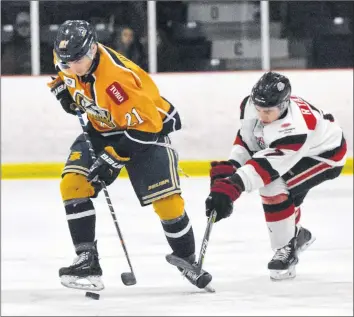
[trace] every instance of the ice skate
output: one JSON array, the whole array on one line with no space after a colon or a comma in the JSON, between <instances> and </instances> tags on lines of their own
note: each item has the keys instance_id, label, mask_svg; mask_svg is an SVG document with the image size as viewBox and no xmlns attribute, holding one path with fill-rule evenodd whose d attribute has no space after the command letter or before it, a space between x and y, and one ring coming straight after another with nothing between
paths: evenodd
<instances>
[{"instance_id":1,"label":"ice skate","mask_svg":"<svg viewBox=\"0 0 354 317\"><path fill-rule=\"evenodd\" d=\"M201 289L204 289L209 292L215 292L215 290L211 287L210 283L212 279L211 274L203 270L198 270L198 265L195 261L195 256L194 254L186 258L180 258L172 254L166 256L166 260L171 264L177 266L178 270L185 276L190 283Z\"/></svg>"},{"instance_id":2,"label":"ice skate","mask_svg":"<svg viewBox=\"0 0 354 317\"><path fill-rule=\"evenodd\" d=\"M72 288L84 290L90 290L99 291L104 289L104 285L101 279L102 274L102 270L99 263L97 248L96 247L96 243L82 250L74 260L72 266L60 268L59 272L59 276L61 279L61 284L68 288Z\"/></svg>"},{"instance_id":3,"label":"ice skate","mask_svg":"<svg viewBox=\"0 0 354 317\"><path fill-rule=\"evenodd\" d=\"M316 239L308 229L301 227L298 230L297 228L298 233L296 237L296 250L298 253L298 254L306 250Z\"/></svg>"},{"instance_id":4,"label":"ice skate","mask_svg":"<svg viewBox=\"0 0 354 317\"><path fill-rule=\"evenodd\" d=\"M297 242L296 237L293 237L287 245L280 249L276 250L275 254L272 259L268 264L268 268L270 271L270 276L271 280L275 281L288 279L292 279L296 277L296 272L295 267L298 262L298 259L296 249L296 244Z\"/></svg>"}]
</instances>

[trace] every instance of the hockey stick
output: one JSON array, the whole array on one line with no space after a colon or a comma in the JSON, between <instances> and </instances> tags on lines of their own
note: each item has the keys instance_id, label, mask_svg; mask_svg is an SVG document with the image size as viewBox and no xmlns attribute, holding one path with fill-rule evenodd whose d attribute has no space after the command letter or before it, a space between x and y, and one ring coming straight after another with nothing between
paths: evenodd
<instances>
[{"instance_id":1,"label":"hockey stick","mask_svg":"<svg viewBox=\"0 0 354 317\"><path fill-rule=\"evenodd\" d=\"M197 266L194 266L188 262L172 254L167 255L166 258L167 262L175 266L192 271L198 274L200 274L204 260L207 248L209 241L212 228L213 225L217 216L217 213L215 209L213 209L208 219L208 221L207 226L205 231L197 264Z\"/></svg>"},{"instance_id":2,"label":"hockey stick","mask_svg":"<svg viewBox=\"0 0 354 317\"><path fill-rule=\"evenodd\" d=\"M213 225L217 216L217 213L215 209L213 209L209 217L203 240L200 252L199 254L198 265L199 272L201 271L205 256L209 240L212 228Z\"/></svg>"},{"instance_id":3,"label":"hockey stick","mask_svg":"<svg viewBox=\"0 0 354 317\"><path fill-rule=\"evenodd\" d=\"M112 205L111 201L105 182L101 180L100 182L111 214L113 219L114 224L120 240L122 246L128 263L130 268L130 272L125 272L121 273L121 278L124 285L128 286L136 284L136 279L130 259L127 250L122 234L119 227L115 212ZM93 147L88 134L86 130L86 126L81 113L80 110L76 108L76 112L80 122L83 131L84 137L88 147L92 160L95 161L96 157Z\"/></svg>"}]
</instances>

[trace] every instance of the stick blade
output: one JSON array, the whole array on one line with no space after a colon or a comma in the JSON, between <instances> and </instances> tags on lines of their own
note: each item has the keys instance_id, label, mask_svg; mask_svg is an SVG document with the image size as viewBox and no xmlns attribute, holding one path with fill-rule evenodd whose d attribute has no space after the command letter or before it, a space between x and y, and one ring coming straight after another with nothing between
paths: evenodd
<instances>
[{"instance_id":1,"label":"stick blade","mask_svg":"<svg viewBox=\"0 0 354 317\"><path fill-rule=\"evenodd\" d=\"M121 274L121 279L124 285L128 286L135 285L137 282L135 276L132 272L126 272Z\"/></svg>"},{"instance_id":2,"label":"stick blade","mask_svg":"<svg viewBox=\"0 0 354 317\"><path fill-rule=\"evenodd\" d=\"M166 260L169 264L170 264L183 269L186 269L193 272L197 273L201 272L199 268L194 266L188 262L183 259L176 256L172 254L169 254L165 256Z\"/></svg>"}]
</instances>

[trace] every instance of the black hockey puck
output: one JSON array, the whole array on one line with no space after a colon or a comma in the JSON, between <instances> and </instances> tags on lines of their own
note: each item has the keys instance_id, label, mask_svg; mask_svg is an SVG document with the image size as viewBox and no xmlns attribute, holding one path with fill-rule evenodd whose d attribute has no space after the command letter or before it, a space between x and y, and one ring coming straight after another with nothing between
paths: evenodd
<instances>
[{"instance_id":1,"label":"black hockey puck","mask_svg":"<svg viewBox=\"0 0 354 317\"><path fill-rule=\"evenodd\" d=\"M100 296L99 294L90 292L86 292L85 296L96 300L99 300Z\"/></svg>"}]
</instances>

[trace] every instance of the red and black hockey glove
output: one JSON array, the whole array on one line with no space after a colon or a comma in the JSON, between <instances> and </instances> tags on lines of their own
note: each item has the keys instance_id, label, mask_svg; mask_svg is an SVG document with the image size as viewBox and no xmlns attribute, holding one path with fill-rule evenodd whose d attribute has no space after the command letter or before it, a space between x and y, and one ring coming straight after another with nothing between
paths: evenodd
<instances>
[{"instance_id":1,"label":"red and black hockey glove","mask_svg":"<svg viewBox=\"0 0 354 317\"><path fill-rule=\"evenodd\" d=\"M233 202L236 201L244 190L244 186L241 178L237 175L239 177L234 178L237 182L232 182L229 178L223 179L217 179L211 187L211 191L206 201L206 216L209 217L213 209L215 209L217 213L216 222L231 215L233 211Z\"/></svg>"},{"instance_id":2,"label":"red and black hockey glove","mask_svg":"<svg viewBox=\"0 0 354 317\"><path fill-rule=\"evenodd\" d=\"M225 178L231 176L236 172L236 168L232 162L230 161L213 161L209 164L211 165L210 174L210 185L212 186L215 180L218 179Z\"/></svg>"}]
</instances>

